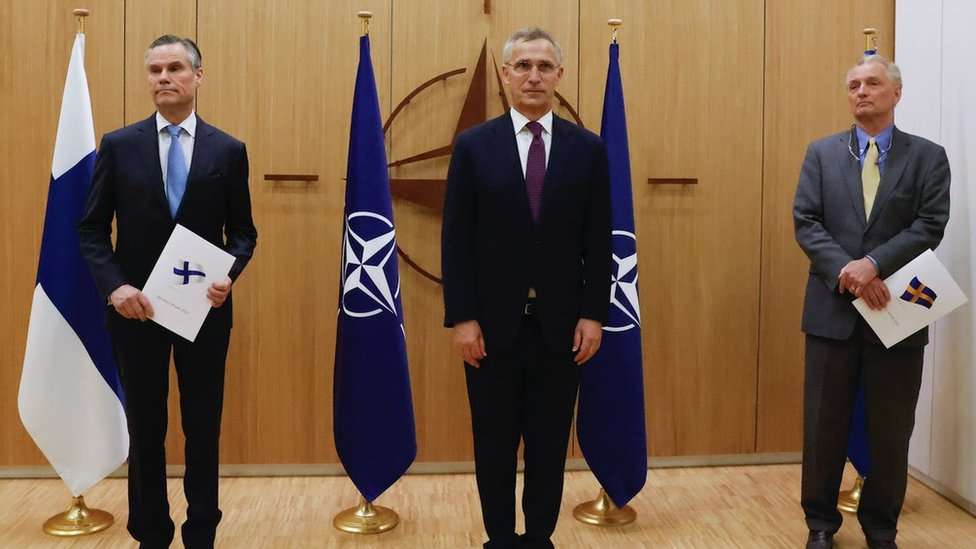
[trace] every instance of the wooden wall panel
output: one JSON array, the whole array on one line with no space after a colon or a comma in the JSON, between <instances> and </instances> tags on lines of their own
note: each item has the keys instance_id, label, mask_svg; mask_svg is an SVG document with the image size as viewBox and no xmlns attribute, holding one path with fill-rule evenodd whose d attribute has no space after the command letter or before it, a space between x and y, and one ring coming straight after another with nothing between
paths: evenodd
<instances>
[{"instance_id":1,"label":"wooden wall panel","mask_svg":"<svg viewBox=\"0 0 976 549\"><path fill-rule=\"evenodd\" d=\"M592 128L600 127L609 38L607 18L618 17L625 21L620 34L622 75L627 108L639 254L649 452L655 456L748 453L754 451L759 279L759 254L761 185L763 1L649 1L581 2L581 99L583 118ZM698 178L697 186L648 186L647 178Z\"/></svg>"},{"instance_id":2,"label":"wooden wall panel","mask_svg":"<svg viewBox=\"0 0 976 549\"><path fill-rule=\"evenodd\" d=\"M391 99L394 107L418 87L437 75L463 67L467 72L436 84L417 95L392 123L388 136L391 162L451 144L489 26L479 2L442 3L436 0L414 0L395 3L393 9L393 45ZM443 327L443 304L440 284L430 280L401 260L399 264L418 441L418 461L470 461L473 452L470 434L470 423L463 370L460 359L455 357L451 343L451 332ZM421 268L440 278L440 209L399 198L394 201L398 244ZM450 155L439 157L393 168L390 173L392 178L445 179ZM429 32L429 26L451 30L443 33ZM493 77L491 57L487 55L488 76ZM415 21L426 21L426 25L417 25Z\"/></svg>"},{"instance_id":3,"label":"wooden wall panel","mask_svg":"<svg viewBox=\"0 0 976 549\"><path fill-rule=\"evenodd\" d=\"M628 112L642 282L645 375L650 452L656 456L792 451L799 449L802 339L798 326L806 261L793 241L790 207L805 143L849 124L840 80L863 46L858 30L867 24L881 29L883 53L893 44L893 1L849 2L678 1L608 0L603 2L494 0L486 14L483 0L197 1L89 0L87 65L98 135L151 114L143 65L145 46L166 31L199 39L206 73L197 104L200 116L247 142L251 163L251 192L260 235L256 258L235 288L235 326L228 363L222 453L224 463L337 463L331 432L332 375L346 152L360 28L355 11L372 9L372 53L383 117L412 89L438 73L464 67L469 72L432 86L405 109L387 137L392 160L449 144L483 42L488 50L486 115L502 113L494 71L504 39L516 28L535 24L552 31L563 47L566 71L559 91L580 113L587 128L599 129L607 61L607 17L622 17L621 61ZM44 460L20 425L16 402L57 117L74 25L69 8L57 0L0 4L0 123L17 134L0 142L0 293L5 313L0 321L0 418L0 466L43 464ZM400 262L421 462L471 460L469 417L461 368L450 347L450 332L442 328L441 288ZM394 200L399 243L424 267L439 276L439 211L399 197ZM446 175L447 156L392 169L392 177L441 179ZM183 462L175 379L171 379L169 463ZM263 181L264 173L317 173L319 180L311 185ZM698 186L649 187L647 178L698 178Z\"/></svg>"},{"instance_id":4,"label":"wooden wall panel","mask_svg":"<svg viewBox=\"0 0 976 549\"><path fill-rule=\"evenodd\" d=\"M833 1L827 2L767 2L766 15L764 163L761 311L757 438L757 452L799 451L802 443L803 334L799 331L802 303L809 263L793 237L792 205L801 163L808 142L841 130L851 124L843 81L846 70L858 60L864 49L862 27L877 27L880 32L881 54L891 56L894 42L894 0L875 0L864 2Z\"/></svg>"},{"instance_id":5,"label":"wooden wall panel","mask_svg":"<svg viewBox=\"0 0 976 549\"><path fill-rule=\"evenodd\" d=\"M332 379L341 231L349 121L361 28L355 12L367 8L375 13L371 26L372 53L383 113L389 112L390 0L318 2L297 1L221 0L199 4L199 38L205 61L206 83L199 93L199 112L204 118L244 141L248 147L251 174L250 189L259 236L256 256L234 288L235 322L227 368L221 460L225 463L317 463L337 461L332 440ZM319 181L309 184L273 183L262 180L267 173L317 173Z\"/></svg>"},{"instance_id":6,"label":"wooden wall panel","mask_svg":"<svg viewBox=\"0 0 976 549\"><path fill-rule=\"evenodd\" d=\"M74 5L62 2L30 2L22 1L0 3L0 106L0 126L6 129L0 143L0 301L3 313L0 317L0 419L0 465L37 465L47 463L20 423L17 402L31 302L33 292L52 162L53 149L68 63L76 30L76 22L71 12ZM93 11L86 23L86 64L97 141L103 132L119 126L122 121L122 100L123 8L121 0L89 0L84 5Z\"/></svg>"}]
</instances>

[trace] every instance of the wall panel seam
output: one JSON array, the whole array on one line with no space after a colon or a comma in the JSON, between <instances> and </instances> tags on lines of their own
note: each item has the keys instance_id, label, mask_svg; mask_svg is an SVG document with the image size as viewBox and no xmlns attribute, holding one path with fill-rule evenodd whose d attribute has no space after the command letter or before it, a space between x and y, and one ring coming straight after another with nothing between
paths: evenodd
<instances>
[{"instance_id":1,"label":"wall panel seam","mask_svg":"<svg viewBox=\"0 0 976 549\"><path fill-rule=\"evenodd\" d=\"M758 453L760 434L759 429L760 417L761 382L763 311L762 307L763 297L764 262L763 264L765 218L766 148L766 117L767 105L766 98L767 56L768 0L763 0L763 17L762 74L760 124L760 219L759 248L759 289L757 301L757 324L755 398L754 407L754 438L753 451Z\"/></svg>"},{"instance_id":2,"label":"wall panel seam","mask_svg":"<svg viewBox=\"0 0 976 549\"><path fill-rule=\"evenodd\" d=\"M934 461L935 457L934 436L936 427L935 414L935 393L937 385L938 368L936 367L939 363L938 358L939 342L937 325L933 325L931 338L932 350L932 382L931 391L932 395L929 401L929 415L928 472L934 474ZM944 132L944 77L945 29L945 6L944 0L939 0L938 4L939 14L939 70L938 89L939 99L938 136L941 143L946 143Z\"/></svg>"},{"instance_id":3,"label":"wall panel seam","mask_svg":"<svg viewBox=\"0 0 976 549\"><path fill-rule=\"evenodd\" d=\"M122 126L127 125L127 87L128 83L127 74L127 62L126 57L128 37L127 26L127 15L128 1L123 0L122 9L122 41L123 41L121 54L122 72Z\"/></svg>"}]
</instances>

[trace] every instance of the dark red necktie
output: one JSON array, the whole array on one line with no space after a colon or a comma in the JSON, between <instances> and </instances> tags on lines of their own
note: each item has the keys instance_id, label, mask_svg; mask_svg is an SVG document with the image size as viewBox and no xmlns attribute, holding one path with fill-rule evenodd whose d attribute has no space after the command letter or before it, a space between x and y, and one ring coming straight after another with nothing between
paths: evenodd
<instances>
[{"instance_id":1,"label":"dark red necktie","mask_svg":"<svg viewBox=\"0 0 976 549\"><path fill-rule=\"evenodd\" d=\"M536 121L530 121L526 126L531 132L533 136L528 152L525 174L526 190L534 222L539 221L543 188L546 169L546 157L545 144L542 138L543 125Z\"/></svg>"}]
</instances>

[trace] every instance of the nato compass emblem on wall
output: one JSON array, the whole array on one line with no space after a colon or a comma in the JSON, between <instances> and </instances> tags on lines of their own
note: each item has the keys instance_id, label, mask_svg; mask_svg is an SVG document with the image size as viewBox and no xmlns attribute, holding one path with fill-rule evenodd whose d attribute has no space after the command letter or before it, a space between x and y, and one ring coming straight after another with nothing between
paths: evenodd
<instances>
[{"instance_id":1,"label":"nato compass emblem on wall","mask_svg":"<svg viewBox=\"0 0 976 549\"><path fill-rule=\"evenodd\" d=\"M177 262L172 271L174 276L173 284L180 286L204 282L206 275L203 265L183 259Z\"/></svg>"},{"instance_id":2,"label":"nato compass emblem on wall","mask_svg":"<svg viewBox=\"0 0 976 549\"><path fill-rule=\"evenodd\" d=\"M359 211L350 214L346 221L343 249L343 262L341 306L343 313L351 317L362 318L387 313L400 317L397 304L400 288L394 255L396 249L394 224L384 216L368 211Z\"/></svg>"},{"instance_id":3,"label":"nato compass emblem on wall","mask_svg":"<svg viewBox=\"0 0 976 549\"><path fill-rule=\"evenodd\" d=\"M454 132L450 143L436 148L391 161L387 165L391 169L450 156L457 136L463 131L488 120L488 74L493 73L499 91L504 89L497 61L491 56L492 69L489 69L487 38L483 43L478 59L473 68L470 83L458 116ZM402 178L393 173L390 178L391 193L394 198L426 208L439 218L443 209L443 200L447 181L443 178ZM383 131L386 136L398 116L405 114L408 106L419 103L423 100L422 92L435 85L469 72L467 68L457 68L434 76L414 89L397 104L384 124ZM398 252L408 266L426 278L438 284L443 282L435 273L436 269L421 265L422 260L416 259L399 247ZM582 120L569 101L556 90L555 95L559 107L580 127L584 127ZM503 112L508 112L510 107L506 94L500 91L497 99Z\"/></svg>"},{"instance_id":4,"label":"nato compass emblem on wall","mask_svg":"<svg viewBox=\"0 0 976 549\"><path fill-rule=\"evenodd\" d=\"M610 301L611 306L607 324L603 329L609 332L621 332L640 327L640 311L638 291L637 248L636 235L631 232L615 229L612 233L612 255Z\"/></svg>"}]
</instances>

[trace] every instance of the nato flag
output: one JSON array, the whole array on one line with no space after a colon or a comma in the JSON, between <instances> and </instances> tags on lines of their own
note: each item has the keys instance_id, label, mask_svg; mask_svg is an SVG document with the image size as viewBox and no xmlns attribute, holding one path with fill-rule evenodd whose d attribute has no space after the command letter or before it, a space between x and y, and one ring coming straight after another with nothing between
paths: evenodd
<instances>
[{"instance_id":1,"label":"nato flag","mask_svg":"<svg viewBox=\"0 0 976 549\"><path fill-rule=\"evenodd\" d=\"M353 99L343 223L343 247L336 343L334 387L334 438L338 454L349 476L366 500L373 501L404 473L416 457L416 441L400 292L393 213L379 103L371 62L368 35L360 38L360 58Z\"/></svg>"},{"instance_id":2,"label":"nato flag","mask_svg":"<svg viewBox=\"0 0 976 549\"><path fill-rule=\"evenodd\" d=\"M609 315L600 350L582 369L577 426L580 445L587 463L611 499L620 507L626 504L644 487L647 471L647 447L644 415L640 315L637 281L637 249L632 200L628 142L623 93L618 61L618 44L610 45L610 56L604 102L601 135L607 150L611 192L613 263L611 270L611 291L609 297Z\"/></svg>"}]
</instances>

